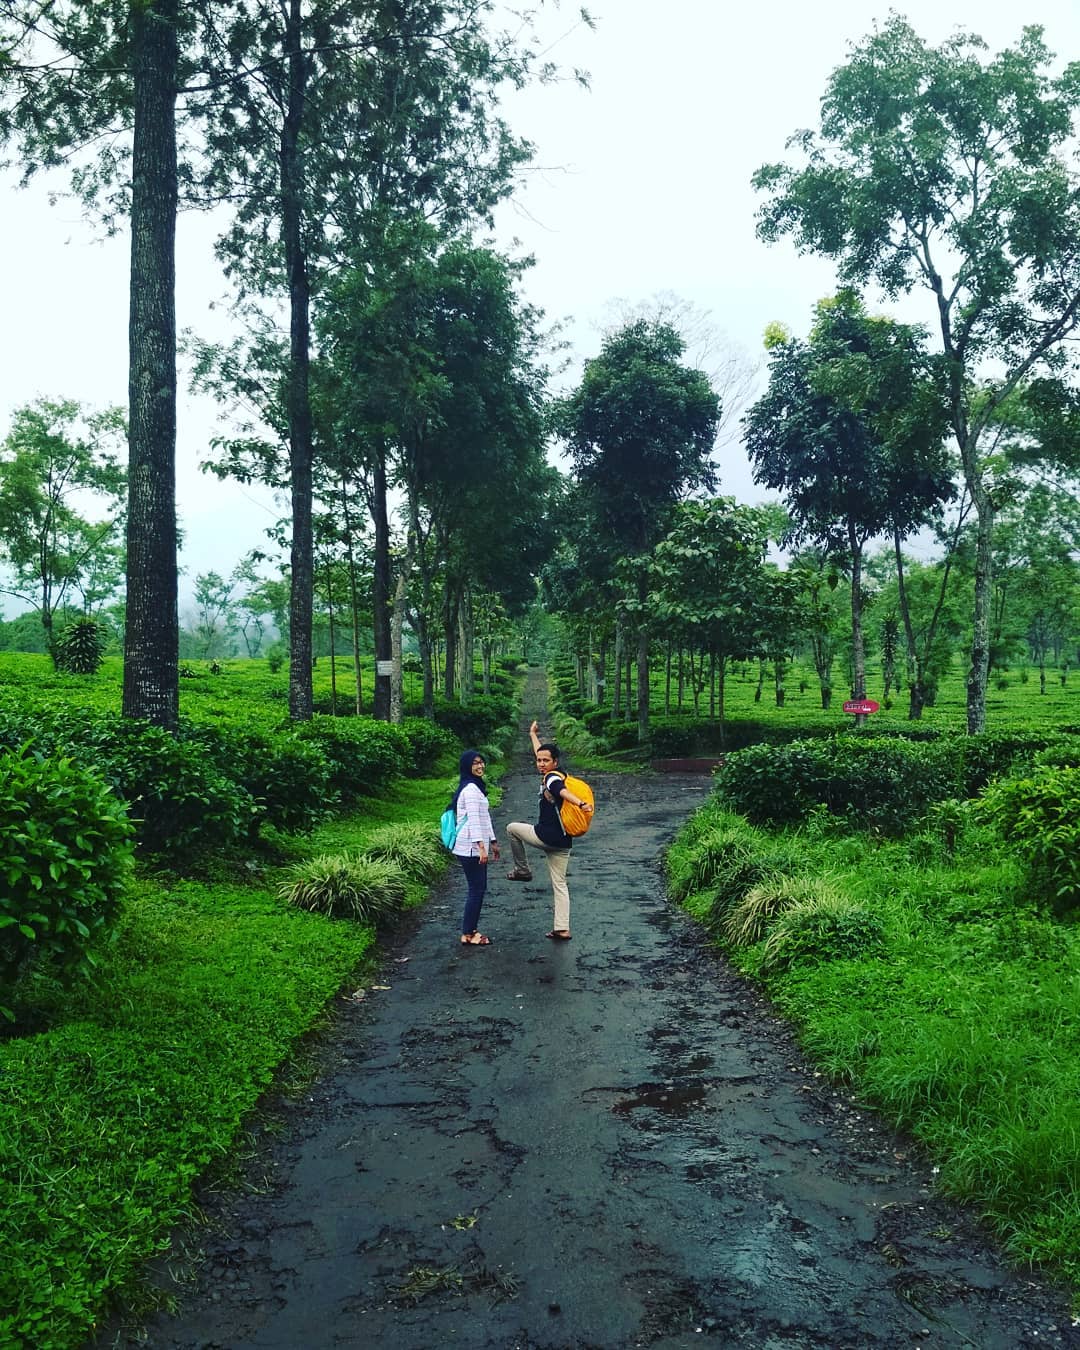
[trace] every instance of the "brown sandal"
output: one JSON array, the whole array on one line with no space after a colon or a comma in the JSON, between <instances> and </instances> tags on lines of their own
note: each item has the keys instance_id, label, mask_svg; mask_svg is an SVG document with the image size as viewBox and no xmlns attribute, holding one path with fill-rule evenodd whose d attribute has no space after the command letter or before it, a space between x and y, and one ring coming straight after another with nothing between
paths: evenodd
<instances>
[{"instance_id":1,"label":"brown sandal","mask_svg":"<svg viewBox=\"0 0 1080 1350\"><path fill-rule=\"evenodd\" d=\"M571 940L571 933L566 930L553 930L548 932L545 936L550 939L558 941L567 941Z\"/></svg>"},{"instance_id":2,"label":"brown sandal","mask_svg":"<svg viewBox=\"0 0 1080 1350\"><path fill-rule=\"evenodd\" d=\"M520 872L516 869L506 875L506 879L514 881L532 881L532 874Z\"/></svg>"},{"instance_id":3,"label":"brown sandal","mask_svg":"<svg viewBox=\"0 0 1080 1350\"><path fill-rule=\"evenodd\" d=\"M477 931L470 934L461 934L461 945L478 945L482 946L491 945L491 938Z\"/></svg>"}]
</instances>

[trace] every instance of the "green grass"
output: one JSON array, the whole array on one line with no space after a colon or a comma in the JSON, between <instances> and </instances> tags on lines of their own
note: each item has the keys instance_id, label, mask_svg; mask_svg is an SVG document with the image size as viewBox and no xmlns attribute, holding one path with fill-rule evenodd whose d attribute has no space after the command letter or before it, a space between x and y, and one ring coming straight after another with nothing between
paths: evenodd
<instances>
[{"instance_id":1,"label":"green grass","mask_svg":"<svg viewBox=\"0 0 1080 1350\"><path fill-rule=\"evenodd\" d=\"M230 1148L244 1116L272 1081L275 1070L372 945L372 931L291 911L259 888L187 882L165 885L143 881L130 899L114 946L103 956L98 980L70 995L39 984L34 1011L41 1029L0 1046L0 1154L6 1161L0 1189L5 1258L0 1273L0 1343L42 1349L80 1344L108 1293L124 1285L145 1259L168 1243L169 1228L188 1212L192 1179Z\"/></svg>"},{"instance_id":2,"label":"green grass","mask_svg":"<svg viewBox=\"0 0 1080 1350\"><path fill-rule=\"evenodd\" d=\"M750 945L725 947L741 970L764 983L779 1010L796 1023L806 1050L824 1069L921 1141L939 1170L938 1184L988 1217L1016 1262L1048 1264L1067 1278L1080 1305L1080 924L1056 921L1024 897L1022 875L1006 844L987 831L972 831L954 854L928 831L889 843L847 833L823 816L801 831L752 831L759 856L801 854L800 876L822 878L860 910L874 916L885 938L884 953L812 952L785 970L768 969L768 936L754 929ZM699 853L741 821L710 800L669 851L668 871L689 912L708 922L712 898L708 890L686 892L687 880L710 870Z\"/></svg>"}]
</instances>

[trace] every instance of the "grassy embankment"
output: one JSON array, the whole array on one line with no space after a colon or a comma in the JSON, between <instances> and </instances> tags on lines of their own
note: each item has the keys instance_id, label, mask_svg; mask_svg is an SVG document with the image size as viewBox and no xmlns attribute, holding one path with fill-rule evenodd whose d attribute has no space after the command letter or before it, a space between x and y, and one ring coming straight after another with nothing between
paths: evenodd
<instances>
[{"instance_id":1,"label":"grassy embankment","mask_svg":"<svg viewBox=\"0 0 1080 1350\"><path fill-rule=\"evenodd\" d=\"M764 984L779 1010L796 1023L805 1048L823 1069L924 1144L943 1189L968 1202L990 1221L1016 1262L1046 1264L1068 1280L1080 1310L1080 926L1075 915L1055 918L1009 840L961 805L932 806L899 838L881 837L818 809L796 828L755 828L714 797L685 829L667 855L671 888L747 976ZM1063 685L1056 679L1041 696L1036 678L992 690L988 722L993 733L1080 727L1080 677ZM948 683L923 724L960 733L964 725L964 693L957 676ZM790 694L783 710L752 702L751 683L732 682L729 707L734 716L797 718L801 702ZM800 897L832 909L832 917L792 917ZM901 704L874 719L874 730L904 718Z\"/></svg>"},{"instance_id":2,"label":"grassy embankment","mask_svg":"<svg viewBox=\"0 0 1080 1350\"><path fill-rule=\"evenodd\" d=\"M191 860L184 872L139 867L113 942L100 948L96 978L68 990L41 972L15 991L20 1032L0 1044L0 1347L58 1350L81 1345L116 1294L137 1292L145 1261L168 1246L170 1230L192 1213L192 1182L228 1159L242 1136L243 1123L310 1030L322 1023L337 992L360 981L376 949L373 929L291 908L276 890L286 865L323 852L362 851L373 829L392 821L436 821L457 766L446 759L431 778L401 780L385 795L324 823L310 837L273 836L266 847L243 856ZM248 717L252 725L271 726L284 718L287 671L272 676L265 663L236 663L214 678L199 664L199 677L181 681L182 714L195 720ZM52 677L46 658L0 655L0 684L34 690L33 697L68 700L104 710L119 706L118 664L112 661L92 679ZM329 695L329 670L319 663L316 697ZM408 904L421 903L426 887L413 883Z\"/></svg>"}]
</instances>

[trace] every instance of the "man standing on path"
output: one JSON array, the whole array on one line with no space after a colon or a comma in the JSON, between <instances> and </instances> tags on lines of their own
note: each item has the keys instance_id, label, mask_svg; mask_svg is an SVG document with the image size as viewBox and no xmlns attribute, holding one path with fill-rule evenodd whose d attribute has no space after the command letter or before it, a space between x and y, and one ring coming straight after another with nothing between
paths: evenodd
<instances>
[{"instance_id":1,"label":"man standing on path","mask_svg":"<svg viewBox=\"0 0 1080 1350\"><path fill-rule=\"evenodd\" d=\"M529 730L537 770L541 778L538 821L535 827L523 822L511 822L506 829L515 865L507 878L514 881L527 881L533 879L524 848L527 843L542 850L546 858L553 892L554 912L554 927L546 936L555 941L570 941L569 912L570 899L566 878L573 839L564 831L559 814L559 800L565 796L566 800L587 810L592 809L566 787L563 775L558 769L559 753L557 746L550 742L541 743L537 720L532 720Z\"/></svg>"}]
</instances>

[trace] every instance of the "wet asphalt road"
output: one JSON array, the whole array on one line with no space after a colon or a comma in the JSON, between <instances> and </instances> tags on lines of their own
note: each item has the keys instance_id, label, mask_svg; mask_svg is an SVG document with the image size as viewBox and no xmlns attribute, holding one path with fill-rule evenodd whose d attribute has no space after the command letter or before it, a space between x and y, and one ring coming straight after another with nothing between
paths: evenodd
<instances>
[{"instance_id":1,"label":"wet asphalt road","mask_svg":"<svg viewBox=\"0 0 1080 1350\"><path fill-rule=\"evenodd\" d=\"M324 1073L302 1098L279 1108L284 1130L262 1160L272 1176L266 1193L229 1198L219 1207L196 1284L175 1316L151 1324L147 1343L162 1350L325 1350L340 1347L434 1350L443 1346L555 1349L715 1346L850 1348L1080 1346L1063 1294L1028 1274L1010 1272L972 1220L932 1193L930 1169L914 1148L817 1076L763 1001L707 949L694 925L664 902L658 853L709 789L704 777L596 777L597 823L570 863L572 942L549 943L550 892L542 862L529 885L509 883L497 868L480 923L495 945L465 950L456 941L463 881L453 870L409 933L399 934L360 1002L341 1000L324 1051ZM508 778L495 823L534 818L535 776L523 768Z\"/></svg>"}]
</instances>

